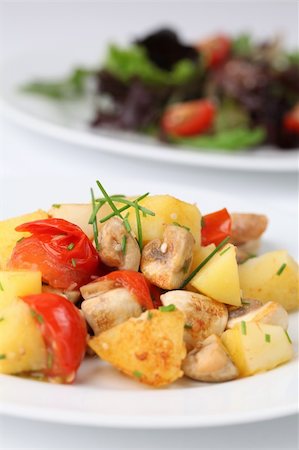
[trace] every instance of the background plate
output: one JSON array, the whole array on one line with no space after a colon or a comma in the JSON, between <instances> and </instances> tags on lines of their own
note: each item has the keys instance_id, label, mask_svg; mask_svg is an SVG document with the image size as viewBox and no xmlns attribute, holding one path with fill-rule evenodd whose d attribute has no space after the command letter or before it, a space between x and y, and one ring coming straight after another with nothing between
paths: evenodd
<instances>
[{"instance_id":1,"label":"background plate","mask_svg":"<svg viewBox=\"0 0 299 450\"><path fill-rule=\"evenodd\" d=\"M130 428L154 428L203 427L243 423L289 415L297 411L298 397L298 343L297 338L298 314L291 314L289 332L294 342L296 356L292 362L265 373L256 376L220 384L198 383L183 379L166 388L155 390L132 381L97 359L89 359L84 362L80 370L75 384L70 386L53 385L9 376L0 376L0 413L40 420L46 420L61 423ZM264 212L270 217L270 225L263 243L262 251L285 248L297 259L297 235L298 219L295 213L270 204L265 207L256 203L252 205L243 198L224 197L221 193L201 189L197 191L184 188L180 186L153 182L145 184L140 180L111 179L101 175L101 179L109 193L124 191L129 194L135 194L149 190L153 193L170 193L188 201L197 202L204 213L226 206L230 210ZM89 201L90 180L59 179L33 178L2 178L7 195L2 200L0 213L2 218L30 211L40 207L46 209L53 203Z\"/></svg>"},{"instance_id":2,"label":"background plate","mask_svg":"<svg viewBox=\"0 0 299 450\"><path fill-rule=\"evenodd\" d=\"M20 125L36 132L59 140L104 152L148 160L170 162L182 165L252 171L293 172L298 169L298 151L281 151L265 146L253 150L230 153L205 150L191 150L187 148L163 144L151 138L132 133L90 128L89 124L94 115L94 99L90 97L80 101L56 102L21 93L18 87L32 79L43 78L60 77L69 72L79 60L81 65L94 66L96 60L74 57L74 49L70 50L66 48L54 53L46 50L41 54L29 54L3 64L0 73L0 106L4 114L12 120ZM103 50L98 53L105 54Z\"/></svg>"}]
</instances>

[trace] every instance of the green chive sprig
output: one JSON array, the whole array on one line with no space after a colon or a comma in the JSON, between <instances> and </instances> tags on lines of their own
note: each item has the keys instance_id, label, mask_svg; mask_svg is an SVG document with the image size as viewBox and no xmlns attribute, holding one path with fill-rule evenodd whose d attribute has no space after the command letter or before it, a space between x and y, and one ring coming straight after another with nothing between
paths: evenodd
<instances>
[{"instance_id":1,"label":"green chive sprig","mask_svg":"<svg viewBox=\"0 0 299 450\"><path fill-rule=\"evenodd\" d=\"M89 190L91 191L92 207L92 215L89 221L89 223L91 222L93 227L93 231L95 244L97 250L99 251L100 245L99 247L98 234L97 215L97 213L100 208L101 204L97 205L96 204L94 194L94 192L92 188Z\"/></svg>"}]
</instances>

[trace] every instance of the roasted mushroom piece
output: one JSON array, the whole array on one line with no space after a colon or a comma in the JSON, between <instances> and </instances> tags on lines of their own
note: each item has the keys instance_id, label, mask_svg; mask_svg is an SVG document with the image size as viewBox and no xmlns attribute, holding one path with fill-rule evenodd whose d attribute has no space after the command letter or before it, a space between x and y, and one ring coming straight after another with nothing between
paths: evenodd
<instances>
[{"instance_id":1,"label":"roasted mushroom piece","mask_svg":"<svg viewBox=\"0 0 299 450\"><path fill-rule=\"evenodd\" d=\"M143 248L141 262L141 270L147 279L153 284L163 289L171 290L179 288L186 277L192 262L194 244L195 242L191 232L183 227L172 225L167 225L163 235L163 242L159 239L152 240Z\"/></svg>"},{"instance_id":2,"label":"roasted mushroom piece","mask_svg":"<svg viewBox=\"0 0 299 450\"><path fill-rule=\"evenodd\" d=\"M78 290L67 290L57 289L52 287L48 285L43 284L42 288L42 292L45 293L51 293L63 296L64 297L70 301L72 303L77 303L81 296L80 291Z\"/></svg>"},{"instance_id":3,"label":"roasted mushroom piece","mask_svg":"<svg viewBox=\"0 0 299 450\"><path fill-rule=\"evenodd\" d=\"M131 233L127 231L123 222L119 217L113 217L106 222L105 222L99 230L98 240L99 242L99 254L101 259L107 266L116 268L120 270L129 270L138 271L141 257L139 246L136 240Z\"/></svg>"},{"instance_id":4,"label":"roasted mushroom piece","mask_svg":"<svg viewBox=\"0 0 299 450\"><path fill-rule=\"evenodd\" d=\"M228 317L227 307L223 304L198 293L180 290L174 290L160 296L162 304L166 306L172 304L174 304L178 309L184 313L185 317L185 326L184 339L188 350L190 350L197 346L209 336L212 334L220 335L226 328Z\"/></svg>"},{"instance_id":5,"label":"roasted mushroom piece","mask_svg":"<svg viewBox=\"0 0 299 450\"><path fill-rule=\"evenodd\" d=\"M232 361L220 338L214 334L206 338L199 348L196 348L189 353L183 362L182 368L185 375L197 381L210 382L220 382L232 380L238 377L239 373L237 368Z\"/></svg>"},{"instance_id":6,"label":"roasted mushroom piece","mask_svg":"<svg viewBox=\"0 0 299 450\"><path fill-rule=\"evenodd\" d=\"M248 213L232 213L231 216L232 220L231 241L237 248L237 257L239 264L245 260L249 257L255 254L259 248L261 235L265 232L268 224L268 220L265 215Z\"/></svg>"},{"instance_id":7,"label":"roasted mushroom piece","mask_svg":"<svg viewBox=\"0 0 299 450\"><path fill-rule=\"evenodd\" d=\"M243 302L243 307L239 308L229 311L229 319L227 324L227 328L233 328L237 324L243 321L251 321L265 323L267 324L280 326L287 331L288 325L288 315L287 311L283 307L283 306L276 302L270 301L263 305L262 303L256 300L244 299ZM253 302L257 302L254 307L250 306ZM250 305L247 307L246 302Z\"/></svg>"},{"instance_id":8,"label":"roasted mushroom piece","mask_svg":"<svg viewBox=\"0 0 299 450\"><path fill-rule=\"evenodd\" d=\"M142 313L142 308L134 294L125 288L116 286L113 280L99 280L81 287L81 293L84 299L81 306L85 319L91 327L96 335L125 321L132 317L139 317Z\"/></svg>"}]
</instances>

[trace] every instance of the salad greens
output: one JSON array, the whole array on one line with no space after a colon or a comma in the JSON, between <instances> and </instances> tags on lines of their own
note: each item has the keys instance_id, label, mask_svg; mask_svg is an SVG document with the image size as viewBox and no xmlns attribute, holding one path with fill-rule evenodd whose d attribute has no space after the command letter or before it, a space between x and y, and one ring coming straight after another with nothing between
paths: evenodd
<instances>
[{"instance_id":1,"label":"salad greens","mask_svg":"<svg viewBox=\"0 0 299 450\"><path fill-rule=\"evenodd\" d=\"M94 119L90 126L128 130L153 136L165 142L202 149L215 149L227 151L236 151L266 143L282 149L294 149L299 147L299 49L292 52L283 48L281 39L277 38L256 42L250 34L244 33L234 37L223 34L217 34L208 39L186 45L173 30L162 29L136 40L128 46L109 45L103 65L97 69L80 67L61 80L36 80L22 87L24 92L43 96L52 100L73 100L91 91L96 98Z\"/></svg>"},{"instance_id":2,"label":"salad greens","mask_svg":"<svg viewBox=\"0 0 299 450\"><path fill-rule=\"evenodd\" d=\"M257 145L262 144L265 138L265 130L261 127L253 129L244 126L240 126L233 129L225 130L209 135L202 135L194 137L177 138L173 138L175 143L190 147L209 150L211 149L235 151L256 146Z\"/></svg>"},{"instance_id":3,"label":"salad greens","mask_svg":"<svg viewBox=\"0 0 299 450\"><path fill-rule=\"evenodd\" d=\"M123 82L128 83L133 77L137 77L145 83L160 85L164 86L179 85L184 83L191 79L197 73L197 67L192 61L185 59L176 63L171 71L163 70L151 62L148 57L145 50L141 46L134 45L126 49L121 48L115 45L111 45L108 51L106 60L103 67Z\"/></svg>"}]
</instances>

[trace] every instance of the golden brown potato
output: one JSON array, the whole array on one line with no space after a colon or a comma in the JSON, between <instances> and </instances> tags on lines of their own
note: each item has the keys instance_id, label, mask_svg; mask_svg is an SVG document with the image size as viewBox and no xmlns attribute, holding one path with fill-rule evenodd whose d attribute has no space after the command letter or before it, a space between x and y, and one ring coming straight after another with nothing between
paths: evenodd
<instances>
[{"instance_id":1,"label":"golden brown potato","mask_svg":"<svg viewBox=\"0 0 299 450\"><path fill-rule=\"evenodd\" d=\"M126 374L130 377L146 384L157 387L172 383L183 375L181 368L182 361L186 355L186 351L183 339L185 319L183 313L177 310L168 312L164 312L157 310L152 310L144 313L138 318L133 318L102 333L98 336L90 339L89 346L104 360L109 362L122 372Z\"/></svg>"}]
</instances>

